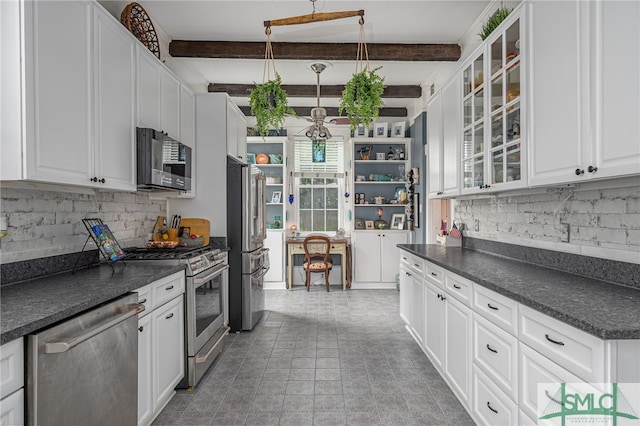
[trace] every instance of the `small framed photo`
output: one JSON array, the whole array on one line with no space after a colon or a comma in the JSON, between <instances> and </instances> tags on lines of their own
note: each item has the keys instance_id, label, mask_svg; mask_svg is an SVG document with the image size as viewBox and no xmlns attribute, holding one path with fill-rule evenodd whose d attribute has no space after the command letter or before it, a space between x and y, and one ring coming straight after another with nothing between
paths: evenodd
<instances>
[{"instance_id":1,"label":"small framed photo","mask_svg":"<svg viewBox=\"0 0 640 426\"><path fill-rule=\"evenodd\" d=\"M388 123L384 122L379 122L381 123L375 123L374 128L374 137L387 137Z\"/></svg>"},{"instance_id":2,"label":"small framed photo","mask_svg":"<svg viewBox=\"0 0 640 426\"><path fill-rule=\"evenodd\" d=\"M362 137L366 136L366 128L364 124L363 123L359 123L357 127L357 136L362 136Z\"/></svg>"},{"instance_id":3,"label":"small framed photo","mask_svg":"<svg viewBox=\"0 0 640 426\"><path fill-rule=\"evenodd\" d=\"M365 223L365 229L368 230L374 230L374 221L372 220L366 220Z\"/></svg>"},{"instance_id":4,"label":"small framed photo","mask_svg":"<svg viewBox=\"0 0 640 426\"><path fill-rule=\"evenodd\" d=\"M401 122L396 122L392 124L392 129L391 136L394 137L405 137L405 122L403 121Z\"/></svg>"},{"instance_id":5,"label":"small framed photo","mask_svg":"<svg viewBox=\"0 0 640 426\"><path fill-rule=\"evenodd\" d=\"M279 204L281 201L281 191L274 191L272 195L271 203L274 204Z\"/></svg>"},{"instance_id":6,"label":"small framed photo","mask_svg":"<svg viewBox=\"0 0 640 426\"><path fill-rule=\"evenodd\" d=\"M405 215L406 214L400 214L396 213L392 215L391 222L391 229L395 229L400 230L404 229Z\"/></svg>"},{"instance_id":7,"label":"small framed photo","mask_svg":"<svg viewBox=\"0 0 640 426\"><path fill-rule=\"evenodd\" d=\"M256 157L254 153L247 153L247 164L256 164Z\"/></svg>"}]
</instances>

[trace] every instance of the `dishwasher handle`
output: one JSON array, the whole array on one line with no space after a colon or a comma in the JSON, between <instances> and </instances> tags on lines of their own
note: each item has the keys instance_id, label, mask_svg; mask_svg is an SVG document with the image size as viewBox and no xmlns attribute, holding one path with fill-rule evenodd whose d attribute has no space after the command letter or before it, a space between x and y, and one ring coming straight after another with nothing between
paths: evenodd
<instances>
[{"instance_id":1,"label":"dishwasher handle","mask_svg":"<svg viewBox=\"0 0 640 426\"><path fill-rule=\"evenodd\" d=\"M126 320L144 311L146 307L142 304L129 304L125 312L118 315L85 331L84 333L66 340L62 341L47 342L44 346L44 353L50 354L57 353L62 353L67 351L81 343Z\"/></svg>"}]
</instances>

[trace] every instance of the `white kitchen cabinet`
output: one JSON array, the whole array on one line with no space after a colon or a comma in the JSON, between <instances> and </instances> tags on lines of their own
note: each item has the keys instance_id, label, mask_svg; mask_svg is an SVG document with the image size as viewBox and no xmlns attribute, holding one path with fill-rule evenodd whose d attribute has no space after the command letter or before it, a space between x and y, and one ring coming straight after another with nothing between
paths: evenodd
<instances>
[{"instance_id":1,"label":"white kitchen cabinet","mask_svg":"<svg viewBox=\"0 0 640 426\"><path fill-rule=\"evenodd\" d=\"M161 122L161 86L162 70L158 59L142 44L136 45L137 63L137 123L138 127L149 128L162 131Z\"/></svg>"},{"instance_id":2,"label":"white kitchen cabinet","mask_svg":"<svg viewBox=\"0 0 640 426\"><path fill-rule=\"evenodd\" d=\"M425 283L422 277L414 273L411 277L411 279L409 283L411 287L411 291L409 293L411 297L410 302L411 305L410 310L410 322L414 337L420 346L424 346L425 326L425 308L424 304L425 298Z\"/></svg>"},{"instance_id":3,"label":"white kitchen cabinet","mask_svg":"<svg viewBox=\"0 0 640 426\"><path fill-rule=\"evenodd\" d=\"M102 189L135 190L133 154L134 145L133 108L134 90L132 46L133 38L121 29L121 25L95 2L75 0L71 1L25 2L2 2L2 18L20 23L19 28L2 25L3 48L18 61L13 64L3 64L3 82L18 90L8 92L12 103L9 110L16 120L3 121L1 180L26 180L93 187ZM60 49L64 49L64 60L60 59Z\"/></svg>"},{"instance_id":4,"label":"white kitchen cabinet","mask_svg":"<svg viewBox=\"0 0 640 426\"><path fill-rule=\"evenodd\" d=\"M450 197L459 194L459 166L460 158L459 154L460 140L460 91L459 74L456 73L443 87L437 97L427 106L428 134L428 166L429 178L428 185L430 198Z\"/></svg>"},{"instance_id":5,"label":"white kitchen cabinet","mask_svg":"<svg viewBox=\"0 0 640 426\"><path fill-rule=\"evenodd\" d=\"M138 302L145 305L145 310L140 314L138 324L138 426L148 426L166 405L174 394L174 388L182 379L185 372L184 325L184 301L185 281L184 272L178 272L136 290L138 294Z\"/></svg>"},{"instance_id":6,"label":"white kitchen cabinet","mask_svg":"<svg viewBox=\"0 0 640 426\"><path fill-rule=\"evenodd\" d=\"M265 242L265 248L269 249L269 258L270 268L264 277L265 287L274 288L285 288L285 280L284 273L285 269L284 258L284 230L279 230L271 229L267 231L267 236Z\"/></svg>"},{"instance_id":7,"label":"white kitchen cabinet","mask_svg":"<svg viewBox=\"0 0 640 426\"><path fill-rule=\"evenodd\" d=\"M195 147L195 99L191 90L182 84L180 87L180 142L192 148L192 151Z\"/></svg>"},{"instance_id":8,"label":"white kitchen cabinet","mask_svg":"<svg viewBox=\"0 0 640 426\"><path fill-rule=\"evenodd\" d=\"M24 389L23 391L25 373L24 366L24 350L23 339L20 338L4 344L0 348L0 426L19 425L24 424Z\"/></svg>"},{"instance_id":9,"label":"white kitchen cabinet","mask_svg":"<svg viewBox=\"0 0 640 426\"><path fill-rule=\"evenodd\" d=\"M444 309L444 356L443 371L446 379L454 392L465 406L468 406L470 402L471 382L472 334L472 310L445 292L443 295Z\"/></svg>"},{"instance_id":10,"label":"white kitchen cabinet","mask_svg":"<svg viewBox=\"0 0 640 426\"><path fill-rule=\"evenodd\" d=\"M246 119L244 115L237 105L225 94L221 94L226 96L226 111L225 115L226 119L226 130L227 154L244 162L246 162L246 154L247 150L246 143L247 134L246 127Z\"/></svg>"},{"instance_id":11,"label":"white kitchen cabinet","mask_svg":"<svg viewBox=\"0 0 640 426\"><path fill-rule=\"evenodd\" d=\"M445 305L442 300L443 290L427 277L425 284L424 304L426 315L424 346L427 354L431 361L438 371L442 373L444 361L444 315Z\"/></svg>"},{"instance_id":12,"label":"white kitchen cabinet","mask_svg":"<svg viewBox=\"0 0 640 426\"><path fill-rule=\"evenodd\" d=\"M406 265L401 263L399 275L399 311L400 317L407 326L410 332L411 326L411 322L412 314L411 316L412 300L413 299L412 292L413 288L412 283L412 273Z\"/></svg>"},{"instance_id":13,"label":"white kitchen cabinet","mask_svg":"<svg viewBox=\"0 0 640 426\"><path fill-rule=\"evenodd\" d=\"M532 60L528 69L532 99L530 113L531 127L530 136L535 142L530 147L529 185L533 186L580 182L596 179L634 175L640 173L640 146L632 135L640 131L640 84L638 77L640 70L639 28L637 23L640 18L640 6L637 2L607 1L584 2L572 1L559 3L531 2L527 10L532 26L529 32Z\"/></svg>"},{"instance_id":14,"label":"white kitchen cabinet","mask_svg":"<svg viewBox=\"0 0 640 426\"><path fill-rule=\"evenodd\" d=\"M160 125L162 130L171 137L177 140L181 141L180 126L180 112L181 90L181 84L179 80L162 65L158 64L161 68L161 117L162 119Z\"/></svg>"},{"instance_id":15,"label":"white kitchen cabinet","mask_svg":"<svg viewBox=\"0 0 640 426\"><path fill-rule=\"evenodd\" d=\"M395 287L396 276L399 271L399 265L397 261L400 254L397 244L407 244L409 235L407 231L401 231L387 230L385 231L354 231L354 243L353 247L354 255L354 282L363 284L382 283L391 284Z\"/></svg>"},{"instance_id":16,"label":"white kitchen cabinet","mask_svg":"<svg viewBox=\"0 0 640 426\"><path fill-rule=\"evenodd\" d=\"M493 426L509 426L516 425L518 420L518 405L503 393L481 370L474 366L473 369L473 396L471 412L473 418L476 423L480 425Z\"/></svg>"}]
</instances>

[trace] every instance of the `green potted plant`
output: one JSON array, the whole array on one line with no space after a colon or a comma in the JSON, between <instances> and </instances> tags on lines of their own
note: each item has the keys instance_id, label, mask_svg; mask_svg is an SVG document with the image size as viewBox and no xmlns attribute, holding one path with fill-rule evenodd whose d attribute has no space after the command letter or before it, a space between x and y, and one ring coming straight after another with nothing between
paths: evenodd
<instances>
[{"instance_id":1,"label":"green potted plant","mask_svg":"<svg viewBox=\"0 0 640 426\"><path fill-rule=\"evenodd\" d=\"M356 130L358 124L362 123L368 128L371 122L379 118L379 109L385 104L382 100L382 96L385 87L384 82L384 77L378 75L377 72L381 67L371 70L367 67L363 71L353 74L352 78L347 82L343 91L339 106L339 115L344 111L349 119L352 132Z\"/></svg>"},{"instance_id":2,"label":"green potted plant","mask_svg":"<svg viewBox=\"0 0 640 426\"><path fill-rule=\"evenodd\" d=\"M250 90L249 97L249 102L252 113L256 118L256 129L261 136L268 136L270 128L280 129L283 125L287 115L296 115L294 110L288 106L288 99L286 91L281 88L281 76L276 73L276 78L268 81L262 84L256 84L255 88Z\"/></svg>"},{"instance_id":3,"label":"green potted plant","mask_svg":"<svg viewBox=\"0 0 640 426\"><path fill-rule=\"evenodd\" d=\"M492 15L488 19L484 24L481 31L478 35L480 36L482 40L485 40L506 17L510 14L512 10L502 6Z\"/></svg>"}]
</instances>

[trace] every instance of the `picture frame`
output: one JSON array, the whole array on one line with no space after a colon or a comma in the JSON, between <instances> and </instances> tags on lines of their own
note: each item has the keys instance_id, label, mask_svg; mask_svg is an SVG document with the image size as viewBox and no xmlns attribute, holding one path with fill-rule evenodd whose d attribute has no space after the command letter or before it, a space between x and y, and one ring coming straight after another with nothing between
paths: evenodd
<instances>
[{"instance_id":1,"label":"picture frame","mask_svg":"<svg viewBox=\"0 0 640 426\"><path fill-rule=\"evenodd\" d=\"M374 230L374 221L372 220L366 220L365 223L365 229L368 230Z\"/></svg>"},{"instance_id":2,"label":"picture frame","mask_svg":"<svg viewBox=\"0 0 640 426\"><path fill-rule=\"evenodd\" d=\"M391 224L390 228L393 229L400 230L404 229L405 218L405 214L395 213L392 216L391 220Z\"/></svg>"},{"instance_id":3,"label":"picture frame","mask_svg":"<svg viewBox=\"0 0 640 426\"><path fill-rule=\"evenodd\" d=\"M392 124L392 128L391 135L393 137L405 137L406 125L404 121L400 122L396 122Z\"/></svg>"},{"instance_id":4,"label":"picture frame","mask_svg":"<svg viewBox=\"0 0 640 426\"><path fill-rule=\"evenodd\" d=\"M387 122L380 122L374 124L374 137L383 138L381 137L387 138L388 124Z\"/></svg>"},{"instance_id":5,"label":"picture frame","mask_svg":"<svg viewBox=\"0 0 640 426\"><path fill-rule=\"evenodd\" d=\"M366 136L366 127L363 123L359 123L357 127L357 131L356 135L362 137Z\"/></svg>"},{"instance_id":6,"label":"picture frame","mask_svg":"<svg viewBox=\"0 0 640 426\"><path fill-rule=\"evenodd\" d=\"M253 153L247 153L247 164L256 164L256 155Z\"/></svg>"},{"instance_id":7,"label":"picture frame","mask_svg":"<svg viewBox=\"0 0 640 426\"><path fill-rule=\"evenodd\" d=\"M281 191L274 191L272 195L271 204L279 204L281 201L282 194Z\"/></svg>"}]
</instances>

